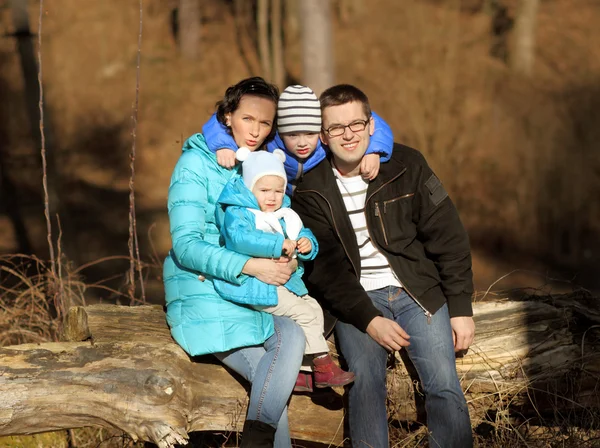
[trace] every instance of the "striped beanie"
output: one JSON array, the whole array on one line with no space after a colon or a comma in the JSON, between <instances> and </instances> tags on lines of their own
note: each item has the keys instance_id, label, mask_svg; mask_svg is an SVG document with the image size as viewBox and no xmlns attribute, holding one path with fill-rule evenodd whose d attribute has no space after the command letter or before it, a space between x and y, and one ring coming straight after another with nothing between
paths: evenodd
<instances>
[{"instance_id":1,"label":"striped beanie","mask_svg":"<svg viewBox=\"0 0 600 448\"><path fill-rule=\"evenodd\" d=\"M287 86L279 98L277 113L277 121L278 133L283 134L301 132L319 133L321 130L321 112L320 103L316 95L309 87L298 85Z\"/></svg>"}]
</instances>

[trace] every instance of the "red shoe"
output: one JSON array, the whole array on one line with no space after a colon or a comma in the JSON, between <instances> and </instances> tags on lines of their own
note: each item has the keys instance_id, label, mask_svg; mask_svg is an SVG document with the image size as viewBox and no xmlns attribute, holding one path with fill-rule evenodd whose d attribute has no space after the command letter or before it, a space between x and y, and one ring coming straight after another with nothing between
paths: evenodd
<instances>
[{"instance_id":1,"label":"red shoe","mask_svg":"<svg viewBox=\"0 0 600 448\"><path fill-rule=\"evenodd\" d=\"M299 372L293 392L313 392L313 381L312 377L310 373Z\"/></svg>"},{"instance_id":2,"label":"red shoe","mask_svg":"<svg viewBox=\"0 0 600 448\"><path fill-rule=\"evenodd\" d=\"M326 356L314 359L314 384L317 388L334 387L343 386L352 383L356 376L351 372L344 371L337 365L333 361L330 355L326 355Z\"/></svg>"}]
</instances>

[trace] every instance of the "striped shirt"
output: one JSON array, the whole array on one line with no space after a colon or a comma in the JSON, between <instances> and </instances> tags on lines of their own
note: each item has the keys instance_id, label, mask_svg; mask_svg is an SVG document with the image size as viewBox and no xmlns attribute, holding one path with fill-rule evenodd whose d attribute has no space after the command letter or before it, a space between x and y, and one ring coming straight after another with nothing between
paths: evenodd
<instances>
[{"instance_id":1,"label":"striped shirt","mask_svg":"<svg viewBox=\"0 0 600 448\"><path fill-rule=\"evenodd\" d=\"M392 285L402 287L400 283L385 257L372 243L367 228L365 210L365 205L368 183L363 180L361 176L349 177L343 177L334 166L333 171L336 178L337 185L342 195L344 203L354 230L359 249L361 265L361 272L360 283L366 291L370 291Z\"/></svg>"}]
</instances>

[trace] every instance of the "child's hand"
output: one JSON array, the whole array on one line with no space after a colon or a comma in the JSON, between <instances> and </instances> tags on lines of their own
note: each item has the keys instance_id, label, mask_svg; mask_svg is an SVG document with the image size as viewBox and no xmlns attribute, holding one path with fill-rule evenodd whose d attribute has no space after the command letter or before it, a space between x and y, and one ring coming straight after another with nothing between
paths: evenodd
<instances>
[{"instance_id":1,"label":"child's hand","mask_svg":"<svg viewBox=\"0 0 600 448\"><path fill-rule=\"evenodd\" d=\"M379 171L380 165L380 154L367 154L363 156L360 166L360 172L364 180L371 180L375 179Z\"/></svg>"},{"instance_id":2,"label":"child's hand","mask_svg":"<svg viewBox=\"0 0 600 448\"><path fill-rule=\"evenodd\" d=\"M223 167L229 169L233 168L236 163L236 156L235 151L227 148L223 148L216 151L216 155L218 164Z\"/></svg>"},{"instance_id":3,"label":"child's hand","mask_svg":"<svg viewBox=\"0 0 600 448\"><path fill-rule=\"evenodd\" d=\"M297 245L296 241L291 240L289 239L285 239L283 243L282 250L282 254L289 256L287 257L291 257Z\"/></svg>"},{"instance_id":4,"label":"child's hand","mask_svg":"<svg viewBox=\"0 0 600 448\"><path fill-rule=\"evenodd\" d=\"M297 246L298 252L305 254L309 253L312 249L312 245L309 239L305 237L304 237L299 240L298 239Z\"/></svg>"}]
</instances>

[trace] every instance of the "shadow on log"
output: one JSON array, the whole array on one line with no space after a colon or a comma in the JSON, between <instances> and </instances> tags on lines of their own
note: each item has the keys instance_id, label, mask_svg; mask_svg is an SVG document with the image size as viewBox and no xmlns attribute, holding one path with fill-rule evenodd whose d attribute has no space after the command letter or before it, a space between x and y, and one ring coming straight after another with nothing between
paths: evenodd
<instances>
[{"instance_id":1,"label":"shadow on log","mask_svg":"<svg viewBox=\"0 0 600 448\"><path fill-rule=\"evenodd\" d=\"M65 342L20 345L0 348L0 435L14 435L88 426L116 428L127 433L135 440L150 441L163 448L185 443L191 431L233 431L241 429L246 411L247 389L211 356L191 359L171 338L161 306L132 307L109 305L71 308L65 326ZM590 297L539 299L535 301L499 301L474 304L477 333L475 344L467 355L457 360L457 366L470 407L472 423L477 426L492 409L533 410L539 414L556 406L574 408L598 408L598 397L595 391L600 370L600 355L596 349L599 335L595 323L600 323L600 315ZM290 401L289 416L292 438L339 445L343 438L343 411L340 394L332 393L312 396L294 395ZM400 420L418 420L417 406L419 399L408 371L400 364L389 373L390 413ZM579 389L564 389L567 379L572 384L574 378L578 379Z\"/></svg>"}]
</instances>

